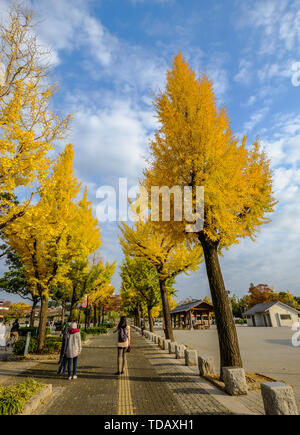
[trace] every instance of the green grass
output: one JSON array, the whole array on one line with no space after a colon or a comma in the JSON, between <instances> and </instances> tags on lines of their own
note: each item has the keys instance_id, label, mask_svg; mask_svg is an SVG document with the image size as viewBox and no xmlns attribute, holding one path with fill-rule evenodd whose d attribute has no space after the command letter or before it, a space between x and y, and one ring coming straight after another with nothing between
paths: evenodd
<instances>
[{"instance_id":1,"label":"green grass","mask_svg":"<svg viewBox=\"0 0 300 435\"><path fill-rule=\"evenodd\" d=\"M14 415L22 413L22 412L27 401L41 390L44 384L38 382L33 379L29 379L16 385L5 387L0 387L0 415Z\"/></svg>"}]
</instances>

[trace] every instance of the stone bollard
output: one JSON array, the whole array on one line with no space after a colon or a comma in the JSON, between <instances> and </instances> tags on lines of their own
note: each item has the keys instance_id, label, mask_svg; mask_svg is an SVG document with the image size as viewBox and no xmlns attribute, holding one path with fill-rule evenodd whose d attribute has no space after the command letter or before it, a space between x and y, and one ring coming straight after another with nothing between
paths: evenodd
<instances>
[{"instance_id":1,"label":"stone bollard","mask_svg":"<svg viewBox=\"0 0 300 435\"><path fill-rule=\"evenodd\" d=\"M164 349L165 338L161 338L160 343L160 348L163 349Z\"/></svg>"},{"instance_id":2,"label":"stone bollard","mask_svg":"<svg viewBox=\"0 0 300 435\"><path fill-rule=\"evenodd\" d=\"M188 366L197 366L197 351L192 349L185 349L185 365Z\"/></svg>"},{"instance_id":3,"label":"stone bollard","mask_svg":"<svg viewBox=\"0 0 300 435\"><path fill-rule=\"evenodd\" d=\"M176 344L175 349L176 359L183 359L185 356L184 352L185 350L185 346L180 344Z\"/></svg>"},{"instance_id":4,"label":"stone bollard","mask_svg":"<svg viewBox=\"0 0 300 435\"><path fill-rule=\"evenodd\" d=\"M161 342L162 338L163 337L159 336L158 337L157 343L160 348L161 346Z\"/></svg>"},{"instance_id":5,"label":"stone bollard","mask_svg":"<svg viewBox=\"0 0 300 435\"><path fill-rule=\"evenodd\" d=\"M164 340L164 345L163 349L167 351L168 351L169 347L169 342L170 344L171 340L167 339Z\"/></svg>"},{"instance_id":6,"label":"stone bollard","mask_svg":"<svg viewBox=\"0 0 300 435\"><path fill-rule=\"evenodd\" d=\"M226 392L232 396L247 395L248 391L245 373L244 369L239 367L223 367L222 369Z\"/></svg>"},{"instance_id":7,"label":"stone bollard","mask_svg":"<svg viewBox=\"0 0 300 435\"><path fill-rule=\"evenodd\" d=\"M279 382L268 382L261 384L261 392L263 400L266 415L298 415L297 405L296 404L293 389L292 387L286 384Z\"/></svg>"},{"instance_id":8,"label":"stone bollard","mask_svg":"<svg viewBox=\"0 0 300 435\"><path fill-rule=\"evenodd\" d=\"M169 342L168 347L169 345L168 351L169 349L169 354L175 354L175 346L178 344L175 342Z\"/></svg>"},{"instance_id":9,"label":"stone bollard","mask_svg":"<svg viewBox=\"0 0 300 435\"><path fill-rule=\"evenodd\" d=\"M199 372L200 376L210 375L214 375L215 373L215 371L214 360L212 356L204 355L199 355L198 358L198 362Z\"/></svg>"}]
</instances>

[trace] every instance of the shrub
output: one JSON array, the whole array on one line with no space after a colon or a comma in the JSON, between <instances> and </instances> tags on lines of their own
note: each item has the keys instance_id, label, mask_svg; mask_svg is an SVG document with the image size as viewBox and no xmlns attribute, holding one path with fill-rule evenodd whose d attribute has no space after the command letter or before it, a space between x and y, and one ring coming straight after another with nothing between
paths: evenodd
<instances>
[{"instance_id":1,"label":"shrub","mask_svg":"<svg viewBox=\"0 0 300 435\"><path fill-rule=\"evenodd\" d=\"M26 337L28 332L31 332L31 336L33 337L37 337L38 327L21 327L23 328L19 328L19 335L22 337ZM50 329L48 326L46 329L46 336L50 334Z\"/></svg>"},{"instance_id":2,"label":"shrub","mask_svg":"<svg viewBox=\"0 0 300 435\"><path fill-rule=\"evenodd\" d=\"M45 342L45 347L44 345L43 353L59 353L61 349L62 342L62 338L60 337L46 337Z\"/></svg>"},{"instance_id":3,"label":"shrub","mask_svg":"<svg viewBox=\"0 0 300 435\"><path fill-rule=\"evenodd\" d=\"M80 332L82 341L85 341L86 339L87 334L86 333L85 331L81 330Z\"/></svg>"},{"instance_id":4,"label":"shrub","mask_svg":"<svg viewBox=\"0 0 300 435\"><path fill-rule=\"evenodd\" d=\"M29 379L19 384L8 387L0 387L0 415L15 415L20 413L23 411L25 403L35 394L40 391L44 384L37 382L33 379Z\"/></svg>"},{"instance_id":5,"label":"shrub","mask_svg":"<svg viewBox=\"0 0 300 435\"><path fill-rule=\"evenodd\" d=\"M115 325L113 322L105 321L104 324L105 327L109 329L114 327Z\"/></svg>"},{"instance_id":6,"label":"shrub","mask_svg":"<svg viewBox=\"0 0 300 435\"><path fill-rule=\"evenodd\" d=\"M107 333L107 329L106 326L101 326L99 327L87 328L84 330L87 334L91 334L96 335L103 334Z\"/></svg>"},{"instance_id":7,"label":"shrub","mask_svg":"<svg viewBox=\"0 0 300 435\"><path fill-rule=\"evenodd\" d=\"M24 353L26 342L26 338L21 338L15 343L14 350L13 350L16 355L23 355ZM29 353L34 353L37 347L37 339L32 337L31 337L28 350Z\"/></svg>"},{"instance_id":8,"label":"shrub","mask_svg":"<svg viewBox=\"0 0 300 435\"><path fill-rule=\"evenodd\" d=\"M62 340L61 337L46 337L45 340L44 348L42 353L47 354L55 354L60 352ZM14 353L17 355L23 355L24 353L26 343L26 339L22 338L16 342L14 349ZM33 337L31 337L28 350L28 353L36 353L37 345L37 339Z\"/></svg>"},{"instance_id":9,"label":"shrub","mask_svg":"<svg viewBox=\"0 0 300 435\"><path fill-rule=\"evenodd\" d=\"M242 325L247 323L247 320L245 319L239 318L241 319L235 319L235 323L238 324Z\"/></svg>"}]
</instances>

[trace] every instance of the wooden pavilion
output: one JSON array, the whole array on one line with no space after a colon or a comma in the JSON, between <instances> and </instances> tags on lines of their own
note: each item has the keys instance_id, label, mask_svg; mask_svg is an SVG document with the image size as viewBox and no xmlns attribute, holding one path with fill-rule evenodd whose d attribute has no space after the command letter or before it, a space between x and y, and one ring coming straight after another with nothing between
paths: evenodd
<instances>
[{"instance_id":1,"label":"wooden pavilion","mask_svg":"<svg viewBox=\"0 0 300 435\"><path fill-rule=\"evenodd\" d=\"M172 310L171 313L172 324L174 329L207 329L212 325L212 320L213 306L210 304L202 300L192 300L191 302L181 305Z\"/></svg>"}]
</instances>

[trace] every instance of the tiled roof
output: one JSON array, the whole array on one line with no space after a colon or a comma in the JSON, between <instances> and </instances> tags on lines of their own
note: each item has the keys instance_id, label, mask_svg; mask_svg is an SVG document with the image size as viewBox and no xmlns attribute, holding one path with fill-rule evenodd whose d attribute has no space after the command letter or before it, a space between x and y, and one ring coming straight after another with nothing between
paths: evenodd
<instances>
[{"instance_id":1,"label":"tiled roof","mask_svg":"<svg viewBox=\"0 0 300 435\"><path fill-rule=\"evenodd\" d=\"M171 311L171 314L174 314L182 312L187 312L191 309L196 307L201 304L205 304L210 306L213 310L213 306L202 300L194 300L189 303L180 305Z\"/></svg>"},{"instance_id":2,"label":"tiled roof","mask_svg":"<svg viewBox=\"0 0 300 435\"><path fill-rule=\"evenodd\" d=\"M3 307L8 308L9 308L11 304L11 302L9 301L1 301L0 304L0 308L5 308Z\"/></svg>"}]
</instances>

